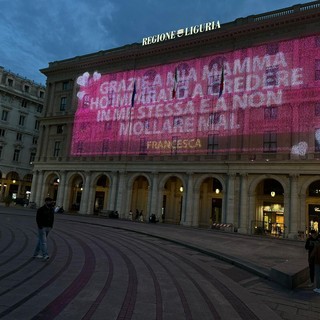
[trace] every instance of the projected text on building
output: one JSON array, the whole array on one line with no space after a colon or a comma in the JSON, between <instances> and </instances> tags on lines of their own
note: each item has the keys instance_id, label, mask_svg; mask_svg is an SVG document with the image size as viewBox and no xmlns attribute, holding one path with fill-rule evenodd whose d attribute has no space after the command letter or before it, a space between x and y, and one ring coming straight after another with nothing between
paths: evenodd
<instances>
[{"instance_id":1,"label":"projected text on building","mask_svg":"<svg viewBox=\"0 0 320 320\"><path fill-rule=\"evenodd\" d=\"M297 39L258 46L217 55L209 56L150 68L107 74L101 74L97 71L92 74L86 73L78 77L78 107L75 116L71 155L133 154L167 154L178 153L205 154L215 152L240 152L261 151L265 148L266 134L270 134L271 150L273 135L297 133L297 141L288 141L287 145L277 146L277 150L282 152L307 153L309 146L304 134L310 131L310 126L315 129L320 122L315 115L319 93L320 65L319 36ZM238 144L232 142L240 136L245 137L261 137L261 149L249 142ZM320 141L320 131L314 130L314 137Z\"/></svg>"}]
</instances>

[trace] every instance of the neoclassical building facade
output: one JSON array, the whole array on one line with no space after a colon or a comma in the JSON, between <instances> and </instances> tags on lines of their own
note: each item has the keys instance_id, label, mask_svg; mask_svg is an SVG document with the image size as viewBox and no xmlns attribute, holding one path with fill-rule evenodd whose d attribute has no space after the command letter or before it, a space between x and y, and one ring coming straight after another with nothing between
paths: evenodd
<instances>
[{"instance_id":1,"label":"neoclassical building facade","mask_svg":"<svg viewBox=\"0 0 320 320\"><path fill-rule=\"evenodd\" d=\"M318 229L320 206L320 106L319 102L320 66L320 4L316 1L307 4L239 19L229 23L218 22L196 26L146 38L140 43L51 63L42 71L47 77L45 116L41 121L40 132L41 139L34 165L31 199L39 205L46 196L51 196L70 213L91 214L106 214L110 211L118 211L121 218L129 218L129 212L141 212L145 221L154 212L162 222L198 227L220 227L224 224L241 233L294 238L303 238L310 229Z\"/></svg>"}]
</instances>

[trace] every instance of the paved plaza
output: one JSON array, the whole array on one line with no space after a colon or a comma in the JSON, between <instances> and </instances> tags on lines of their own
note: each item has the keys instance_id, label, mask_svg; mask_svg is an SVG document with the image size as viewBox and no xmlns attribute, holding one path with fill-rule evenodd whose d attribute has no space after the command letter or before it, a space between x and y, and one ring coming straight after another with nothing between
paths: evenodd
<instances>
[{"instance_id":1,"label":"paved plaza","mask_svg":"<svg viewBox=\"0 0 320 320\"><path fill-rule=\"evenodd\" d=\"M162 224L154 224L85 216L57 214L54 228L49 237L50 260L46 262L32 257L36 239L35 210L19 207L0 207L0 319L144 319L291 319L320 319L320 296L304 283L293 289L278 284L271 277L272 270L283 270L288 274L293 267L305 267L307 256L303 241L263 238L232 233Z\"/></svg>"}]
</instances>

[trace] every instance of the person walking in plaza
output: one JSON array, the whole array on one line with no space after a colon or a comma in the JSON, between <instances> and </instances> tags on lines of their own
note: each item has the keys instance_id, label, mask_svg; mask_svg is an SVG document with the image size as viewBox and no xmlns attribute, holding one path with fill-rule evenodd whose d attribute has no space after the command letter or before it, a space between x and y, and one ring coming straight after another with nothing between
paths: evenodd
<instances>
[{"instance_id":1,"label":"person walking in plaza","mask_svg":"<svg viewBox=\"0 0 320 320\"><path fill-rule=\"evenodd\" d=\"M320 242L316 242L318 243L315 243L314 248L311 253L310 257L314 262L314 267L315 273L314 271L315 279L315 284L316 288L313 289L313 291L320 294Z\"/></svg>"},{"instance_id":2,"label":"person walking in plaza","mask_svg":"<svg viewBox=\"0 0 320 320\"><path fill-rule=\"evenodd\" d=\"M34 253L33 258L42 258L45 260L49 259L47 243L47 238L49 233L53 227L54 221L54 204L53 199L47 197L45 200L45 204L37 210L36 218L36 222L38 227L38 233L37 244ZM40 254L40 250L41 252L43 254Z\"/></svg>"},{"instance_id":3,"label":"person walking in plaza","mask_svg":"<svg viewBox=\"0 0 320 320\"><path fill-rule=\"evenodd\" d=\"M311 254L314 248L316 243L320 243L320 241L318 233L316 230L311 230L310 235L306 241L305 245L305 249L308 250L308 259L309 267L310 283L311 281L310 286L313 286L314 282L315 268L315 263L314 261L315 259Z\"/></svg>"}]
</instances>

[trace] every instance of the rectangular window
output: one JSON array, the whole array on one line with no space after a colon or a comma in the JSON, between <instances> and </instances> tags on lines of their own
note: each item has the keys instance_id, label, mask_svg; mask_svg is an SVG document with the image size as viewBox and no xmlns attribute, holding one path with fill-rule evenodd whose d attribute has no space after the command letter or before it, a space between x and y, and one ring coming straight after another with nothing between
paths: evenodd
<instances>
[{"instance_id":1,"label":"rectangular window","mask_svg":"<svg viewBox=\"0 0 320 320\"><path fill-rule=\"evenodd\" d=\"M212 125L218 124L221 123L221 114L222 116L221 112L213 112L215 113L211 113L209 116L209 124Z\"/></svg>"},{"instance_id":2,"label":"rectangular window","mask_svg":"<svg viewBox=\"0 0 320 320\"><path fill-rule=\"evenodd\" d=\"M315 152L320 152L320 142L319 138L317 140L318 135L319 137L320 130L320 129L317 129L315 132Z\"/></svg>"},{"instance_id":3,"label":"rectangular window","mask_svg":"<svg viewBox=\"0 0 320 320\"><path fill-rule=\"evenodd\" d=\"M320 103L316 103L315 106L315 116L320 116Z\"/></svg>"},{"instance_id":4,"label":"rectangular window","mask_svg":"<svg viewBox=\"0 0 320 320\"><path fill-rule=\"evenodd\" d=\"M15 149L14 152L13 156L13 160L14 162L18 162L19 161L20 151L19 149Z\"/></svg>"},{"instance_id":5,"label":"rectangular window","mask_svg":"<svg viewBox=\"0 0 320 320\"><path fill-rule=\"evenodd\" d=\"M218 136L216 135L211 134L209 135L208 136L208 144L207 146L208 154L212 154L216 152L214 151L217 151L218 147Z\"/></svg>"},{"instance_id":6,"label":"rectangular window","mask_svg":"<svg viewBox=\"0 0 320 320\"><path fill-rule=\"evenodd\" d=\"M107 153L109 149L109 140L103 140L102 145L102 151L103 153Z\"/></svg>"},{"instance_id":7,"label":"rectangular window","mask_svg":"<svg viewBox=\"0 0 320 320\"><path fill-rule=\"evenodd\" d=\"M63 133L63 125L57 125L57 134L59 134Z\"/></svg>"},{"instance_id":8,"label":"rectangular window","mask_svg":"<svg viewBox=\"0 0 320 320\"><path fill-rule=\"evenodd\" d=\"M25 122L25 116L21 115L20 114L19 121L19 126L24 126Z\"/></svg>"},{"instance_id":9,"label":"rectangular window","mask_svg":"<svg viewBox=\"0 0 320 320\"><path fill-rule=\"evenodd\" d=\"M36 154L35 152L31 152L30 157L30 161L29 161L31 165L33 162L34 162Z\"/></svg>"},{"instance_id":10,"label":"rectangular window","mask_svg":"<svg viewBox=\"0 0 320 320\"><path fill-rule=\"evenodd\" d=\"M171 153L175 155L176 153L177 155L177 148L178 138L177 136L173 136L172 139L172 148Z\"/></svg>"},{"instance_id":11,"label":"rectangular window","mask_svg":"<svg viewBox=\"0 0 320 320\"><path fill-rule=\"evenodd\" d=\"M274 55L278 53L279 51L279 44L277 43L270 43L272 44L267 44L266 53L269 55Z\"/></svg>"},{"instance_id":12,"label":"rectangular window","mask_svg":"<svg viewBox=\"0 0 320 320\"><path fill-rule=\"evenodd\" d=\"M38 113L42 113L43 109L43 106L39 104L38 103L37 110Z\"/></svg>"},{"instance_id":13,"label":"rectangular window","mask_svg":"<svg viewBox=\"0 0 320 320\"><path fill-rule=\"evenodd\" d=\"M274 132L265 132L263 136L263 152L270 153L275 153L277 150L277 134Z\"/></svg>"},{"instance_id":14,"label":"rectangular window","mask_svg":"<svg viewBox=\"0 0 320 320\"><path fill-rule=\"evenodd\" d=\"M278 113L278 107L272 106L265 108L264 111L264 119L267 120L273 120L277 119Z\"/></svg>"},{"instance_id":15,"label":"rectangular window","mask_svg":"<svg viewBox=\"0 0 320 320\"><path fill-rule=\"evenodd\" d=\"M5 129L0 129L0 137L4 137L5 135Z\"/></svg>"},{"instance_id":16,"label":"rectangular window","mask_svg":"<svg viewBox=\"0 0 320 320\"><path fill-rule=\"evenodd\" d=\"M207 93L210 95L216 94L219 93L220 89L220 82L221 84L220 75L218 74L216 75L209 76L208 81Z\"/></svg>"},{"instance_id":17,"label":"rectangular window","mask_svg":"<svg viewBox=\"0 0 320 320\"><path fill-rule=\"evenodd\" d=\"M13 79L9 79L11 78L7 79L7 82L9 87L13 87Z\"/></svg>"},{"instance_id":18,"label":"rectangular window","mask_svg":"<svg viewBox=\"0 0 320 320\"><path fill-rule=\"evenodd\" d=\"M79 141L77 145L77 153L78 153L82 154L83 150L83 141Z\"/></svg>"},{"instance_id":19,"label":"rectangular window","mask_svg":"<svg viewBox=\"0 0 320 320\"><path fill-rule=\"evenodd\" d=\"M16 135L16 139L17 141L21 141L22 139L22 134L21 133L17 133Z\"/></svg>"},{"instance_id":20,"label":"rectangular window","mask_svg":"<svg viewBox=\"0 0 320 320\"><path fill-rule=\"evenodd\" d=\"M44 91L41 91L40 89L39 94L39 98L42 98L43 100L44 96Z\"/></svg>"},{"instance_id":21,"label":"rectangular window","mask_svg":"<svg viewBox=\"0 0 320 320\"><path fill-rule=\"evenodd\" d=\"M62 84L62 90L68 90L69 88L69 82L68 81L64 81Z\"/></svg>"},{"instance_id":22,"label":"rectangular window","mask_svg":"<svg viewBox=\"0 0 320 320\"><path fill-rule=\"evenodd\" d=\"M61 97L60 104L60 111L65 111L66 109L67 98L65 97Z\"/></svg>"},{"instance_id":23,"label":"rectangular window","mask_svg":"<svg viewBox=\"0 0 320 320\"><path fill-rule=\"evenodd\" d=\"M140 145L139 154L142 155L148 154L147 153L147 139L145 138L141 138L140 141Z\"/></svg>"},{"instance_id":24,"label":"rectangular window","mask_svg":"<svg viewBox=\"0 0 320 320\"><path fill-rule=\"evenodd\" d=\"M37 145L38 141L38 138L37 137L33 137L32 145L33 143L33 145Z\"/></svg>"},{"instance_id":25,"label":"rectangular window","mask_svg":"<svg viewBox=\"0 0 320 320\"><path fill-rule=\"evenodd\" d=\"M279 69L278 66L274 66L266 68L265 86L274 86L278 85L278 73Z\"/></svg>"},{"instance_id":26,"label":"rectangular window","mask_svg":"<svg viewBox=\"0 0 320 320\"><path fill-rule=\"evenodd\" d=\"M22 107L25 108L26 108L28 103L26 99L22 99L21 104Z\"/></svg>"},{"instance_id":27,"label":"rectangular window","mask_svg":"<svg viewBox=\"0 0 320 320\"><path fill-rule=\"evenodd\" d=\"M8 120L8 116L9 112L7 110L3 110L2 112L1 119L3 121L7 121Z\"/></svg>"},{"instance_id":28,"label":"rectangular window","mask_svg":"<svg viewBox=\"0 0 320 320\"><path fill-rule=\"evenodd\" d=\"M39 130L40 124L40 122L41 121L37 120L35 122L35 127L34 128L35 130Z\"/></svg>"},{"instance_id":29,"label":"rectangular window","mask_svg":"<svg viewBox=\"0 0 320 320\"><path fill-rule=\"evenodd\" d=\"M24 91L28 93L29 93L30 89L30 86L29 85L25 85L24 87Z\"/></svg>"},{"instance_id":30,"label":"rectangular window","mask_svg":"<svg viewBox=\"0 0 320 320\"><path fill-rule=\"evenodd\" d=\"M320 80L320 59L316 59L315 62L315 80Z\"/></svg>"},{"instance_id":31,"label":"rectangular window","mask_svg":"<svg viewBox=\"0 0 320 320\"><path fill-rule=\"evenodd\" d=\"M53 156L56 157L58 157L60 153L60 146L61 142L59 141L55 141Z\"/></svg>"}]
</instances>

